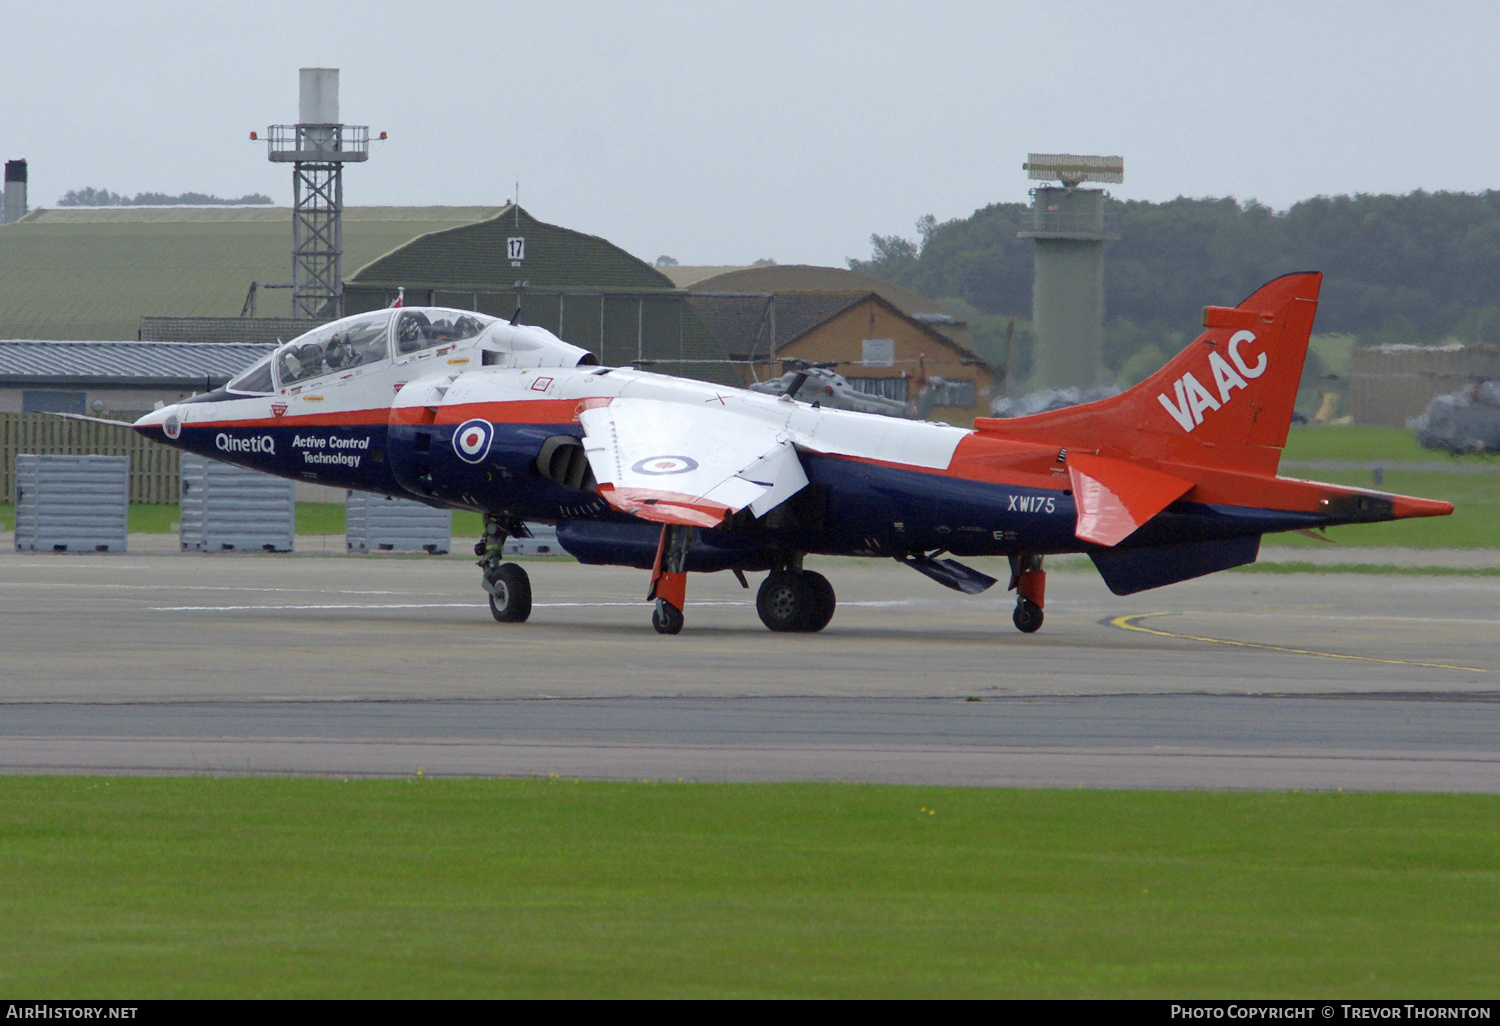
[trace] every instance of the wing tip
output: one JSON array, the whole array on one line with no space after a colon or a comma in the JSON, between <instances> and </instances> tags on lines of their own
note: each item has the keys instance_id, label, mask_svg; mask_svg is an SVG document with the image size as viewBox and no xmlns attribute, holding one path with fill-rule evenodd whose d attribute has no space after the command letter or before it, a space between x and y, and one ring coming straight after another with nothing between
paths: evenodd
<instances>
[{"instance_id":1,"label":"wing tip","mask_svg":"<svg viewBox=\"0 0 1500 1026\"><path fill-rule=\"evenodd\" d=\"M598 493L614 510L651 522L709 529L717 527L736 510L730 507L694 496L664 490L633 487L622 488L602 483L598 488Z\"/></svg>"}]
</instances>

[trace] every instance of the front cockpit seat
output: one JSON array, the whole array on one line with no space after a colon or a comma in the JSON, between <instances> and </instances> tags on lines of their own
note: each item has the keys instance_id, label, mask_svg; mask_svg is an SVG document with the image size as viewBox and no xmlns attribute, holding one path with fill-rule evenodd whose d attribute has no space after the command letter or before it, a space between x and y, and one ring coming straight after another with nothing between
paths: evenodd
<instances>
[{"instance_id":1,"label":"front cockpit seat","mask_svg":"<svg viewBox=\"0 0 1500 1026\"><path fill-rule=\"evenodd\" d=\"M300 368L299 377L308 377L317 375L322 370L323 362L323 348L316 343L310 342L297 347L296 353Z\"/></svg>"}]
</instances>

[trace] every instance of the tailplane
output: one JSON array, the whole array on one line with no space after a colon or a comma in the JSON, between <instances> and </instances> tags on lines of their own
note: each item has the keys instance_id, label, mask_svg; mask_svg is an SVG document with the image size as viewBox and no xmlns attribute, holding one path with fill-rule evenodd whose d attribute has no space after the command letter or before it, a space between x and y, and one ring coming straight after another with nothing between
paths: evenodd
<instances>
[{"instance_id":1,"label":"tailplane","mask_svg":"<svg viewBox=\"0 0 1500 1026\"><path fill-rule=\"evenodd\" d=\"M1235 307L1206 307L1203 333L1152 377L1118 396L1081 406L1012 420L982 418L975 421L976 431L1073 449L1274 476L1287 435L1311 333L1322 275L1313 272L1285 275L1265 285Z\"/></svg>"}]
</instances>

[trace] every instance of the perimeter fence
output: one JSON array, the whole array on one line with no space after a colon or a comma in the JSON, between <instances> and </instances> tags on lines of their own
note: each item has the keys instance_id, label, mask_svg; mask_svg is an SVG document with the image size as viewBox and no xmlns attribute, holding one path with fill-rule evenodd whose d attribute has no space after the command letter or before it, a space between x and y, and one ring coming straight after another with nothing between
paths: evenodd
<instances>
[{"instance_id":1,"label":"perimeter fence","mask_svg":"<svg viewBox=\"0 0 1500 1026\"><path fill-rule=\"evenodd\" d=\"M149 441L129 428L129 421L121 420L118 426L97 421L79 421L41 413L0 413L0 501L14 501L16 455L24 453L42 455L98 455L127 456L130 460L130 503L177 504L180 498L180 452L176 449Z\"/></svg>"}]
</instances>

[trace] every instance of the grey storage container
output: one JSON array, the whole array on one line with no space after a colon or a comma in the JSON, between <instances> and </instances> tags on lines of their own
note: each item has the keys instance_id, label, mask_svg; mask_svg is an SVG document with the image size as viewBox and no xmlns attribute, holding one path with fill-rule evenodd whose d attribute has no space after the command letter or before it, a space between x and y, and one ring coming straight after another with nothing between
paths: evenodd
<instances>
[{"instance_id":1,"label":"grey storage container","mask_svg":"<svg viewBox=\"0 0 1500 1026\"><path fill-rule=\"evenodd\" d=\"M181 466L180 537L182 550L214 551L229 550L291 551L295 543L295 482L185 452Z\"/></svg>"},{"instance_id":2,"label":"grey storage container","mask_svg":"<svg viewBox=\"0 0 1500 1026\"><path fill-rule=\"evenodd\" d=\"M447 553L451 550L452 530L452 514L450 510L434 508L420 502L350 490L346 499L346 549L353 554L376 551L424 551L435 554Z\"/></svg>"},{"instance_id":3,"label":"grey storage container","mask_svg":"<svg viewBox=\"0 0 1500 1026\"><path fill-rule=\"evenodd\" d=\"M505 556L567 555L565 551L559 543L555 526L538 523L527 522L526 526L532 534L530 538L511 537L506 540L502 550Z\"/></svg>"},{"instance_id":4,"label":"grey storage container","mask_svg":"<svg viewBox=\"0 0 1500 1026\"><path fill-rule=\"evenodd\" d=\"M129 496L129 456L17 454L15 466L15 549L26 551L126 551Z\"/></svg>"}]
</instances>

